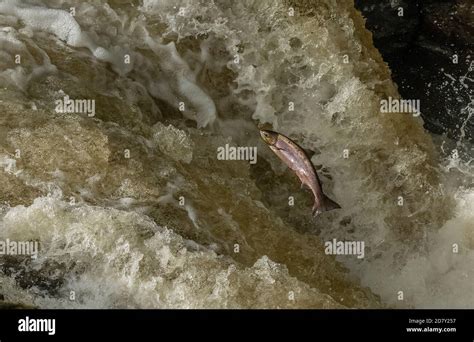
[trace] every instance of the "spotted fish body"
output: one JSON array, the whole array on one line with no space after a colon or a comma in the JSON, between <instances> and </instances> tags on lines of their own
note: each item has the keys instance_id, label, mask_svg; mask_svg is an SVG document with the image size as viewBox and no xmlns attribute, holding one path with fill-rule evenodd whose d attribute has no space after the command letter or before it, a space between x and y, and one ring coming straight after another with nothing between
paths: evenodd
<instances>
[{"instance_id":1,"label":"spotted fish body","mask_svg":"<svg viewBox=\"0 0 474 342\"><path fill-rule=\"evenodd\" d=\"M302 183L302 185L306 185L312 192L314 196L313 215L316 216L323 212L335 209L340 208L338 204L330 199L323 193L320 180L314 167L304 150L293 141L287 137L279 133L267 130L260 130L261 137L270 148L288 167L294 171Z\"/></svg>"}]
</instances>

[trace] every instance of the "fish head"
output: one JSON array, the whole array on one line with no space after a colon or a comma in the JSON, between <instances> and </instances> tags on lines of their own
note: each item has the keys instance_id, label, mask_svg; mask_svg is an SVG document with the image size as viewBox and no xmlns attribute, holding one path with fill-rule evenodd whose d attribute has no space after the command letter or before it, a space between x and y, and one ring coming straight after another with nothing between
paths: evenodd
<instances>
[{"instance_id":1,"label":"fish head","mask_svg":"<svg viewBox=\"0 0 474 342\"><path fill-rule=\"evenodd\" d=\"M260 134L265 143L266 143L271 146L276 144L276 143L278 139L278 133L268 130L260 130Z\"/></svg>"}]
</instances>

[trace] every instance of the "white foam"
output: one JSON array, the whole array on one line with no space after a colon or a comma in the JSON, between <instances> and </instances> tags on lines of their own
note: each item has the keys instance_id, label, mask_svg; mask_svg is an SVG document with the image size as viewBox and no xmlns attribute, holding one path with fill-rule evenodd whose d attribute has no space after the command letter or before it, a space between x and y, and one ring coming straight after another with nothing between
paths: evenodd
<instances>
[{"instance_id":1,"label":"white foam","mask_svg":"<svg viewBox=\"0 0 474 342\"><path fill-rule=\"evenodd\" d=\"M0 1L0 20L9 25L0 31L1 61L8 61L20 50L30 69L8 65L1 75L24 90L47 65L47 54L39 66L27 53L37 32L48 32L72 47L86 47L96 59L110 62L119 76L100 89L127 120L127 126L111 129L99 123L96 128L106 133L119 132L138 145L148 136L149 159L137 154L130 162L131 170L140 172L140 179L126 181L132 175L121 169L119 191L144 181L142 189L150 189L164 179L170 184L161 188L155 204L159 207L176 203L177 188L194 187L197 180L179 168L159 168L161 163L194 162L195 170L208 170L215 142L233 139L241 145L255 145L258 138L254 120L272 123L274 129L295 137L304 147L319 151L312 161L324 165L331 177L322 177L325 188L344 208L310 222L321 231L321 238L358 238L372 248L363 262L340 257L340 261L350 269L355 283L347 285L349 294L358 278L388 305L403 307L473 307L473 195L467 185L473 168L460 157L452 158L443 166L447 172L459 172L459 179L448 175L437 184L438 169L428 134L404 116L390 117L379 114L380 94L396 92L385 69L368 56L376 52L369 46L364 46L368 53L360 54L360 39L352 33L359 29L344 4L339 20L325 22L324 16L299 25L279 16L288 9L280 1L145 1L138 10L140 18L128 26L137 13L125 13L121 16L104 3L82 3L83 9L75 18L63 10L32 6L19 1ZM295 284L285 273L284 266L272 263L258 250L260 261L248 270L234 269L206 248L202 254L182 250L177 234L162 230L131 205L127 195L118 194L118 200L129 212L79 204L75 211L65 203L39 197L32 206L11 208L2 226L21 237L39 237L46 242L48 256L66 263L79 260L89 269L78 278L71 274L63 275L68 283L61 290L65 292L72 286L83 295L79 303L64 302L47 294L39 305L45 307L91 306L96 307L187 307L266 306L265 299L275 306L285 304L274 284L280 273L284 291ZM193 142L183 127L148 127L141 119L158 120L140 103L146 92L176 108L182 100L187 108L182 114L204 128L217 120L217 108L224 117L214 135ZM197 229L197 220L201 233L220 225L245 239L250 231L254 240L265 240L273 230L245 230L250 221L229 210L217 212L217 217L188 204L185 215L170 215L163 220ZM253 203L279 222L279 213L268 205L267 195L248 173L227 169L224 162L206 182L231 184L230 192L254 197ZM15 160L7 156L0 160L0 165L25 183L42 190L56 187L58 199L63 186L71 186L87 196L94 195L69 179L54 179L49 185L18 173ZM403 220L411 220L413 231L423 232L423 237L402 242L393 232ZM287 197L294 184L279 176L270 199ZM227 240L215 229L210 245L217 251L234 243L234 234ZM420 195L402 211L395 203L399 190ZM269 171L286 169L269 151L261 150ZM75 74L78 90L87 92L90 82ZM194 189L198 201L209 201L213 193ZM239 294L239 282L256 285L257 290ZM145 241L136 229L137 225L157 235ZM299 39L304 47L294 50L286 40L292 37ZM90 185L103 186L103 175L90 176ZM350 217L353 233L338 224L345 217ZM304 224L306 212L295 207L291 209ZM351 62L345 66L340 57L342 44ZM82 59L85 51L68 51L68 57ZM439 208L437 204L452 198L454 207ZM123 66L123 54L130 52L132 64ZM400 289L405 292L406 300L400 303L395 296ZM452 245L459 242L459 254L452 253ZM106 157L112 169L121 165ZM186 9L187 16L178 15L179 6ZM351 156L344 160L342 153L347 147ZM294 102L295 111L289 112L288 101ZM237 64L232 60L238 51L241 62ZM16 288L17 300L26 292ZM157 21L166 26L163 33L156 25ZM201 76L210 70L211 81ZM65 8L75 2L60 1ZM426 194L417 190L428 184ZM248 279L259 278L258 285ZM205 222L212 215L210 227Z\"/></svg>"},{"instance_id":2,"label":"white foam","mask_svg":"<svg viewBox=\"0 0 474 342\"><path fill-rule=\"evenodd\" d=\"M32 287L28 293L19 290L8 277L0 276L3 285L12 289L4 294L10 300L51 308L185 308L249 307L247 300L241 296L242 287L257 300L249 306L260 307L291 307L295 304L285 297L290 290L294 292L301 305L329 305L332 301L326 296L291 277L285 267L263 256L252 267L244 268L233 263L230 259L217 256L213 251L194 243L191 251L185 247L190 244L171 230L158 226L145 215L113 209L88 206L83 204L72 206L59 200L48 197L37 198L30 207L18 206L9 210L0 221L0 238L7 236L13 239L31 239L40 241L39 257L26 267L47 271L49 262L54 260L76 271L64 273L64 268L55 266L54 274L65 274L64 283L56 290L63 295L56 297ZM72 288L77 299L71 301L67 299ZM277 282L279 287L269 286Z\"/></svg>"},{"instance_id":3,"label":"white foam","mask_svg":"<svg viewBox=\"0 0 474 342\"><path fill-rule=\"evenodd\" d=\"M21 1L11 0L7 0L0 3L0 13L17 16L20 19L28 26L35 30L41 30L55 34L58 38L68 43L69 45L77 47L90 47L93 43L85 38L79 25L71 14L63 10L49 9L41 7L22 7Z\"/></svg>"},{"instance_id":4,"label":"white foam","mask_svg":"<svg viewBox=\"0 0 474 342\"><path fill-rule=\"evenodd\" d=\"M216 116L216 107L213 101L196 83L195 75L183 59L179 55L173 42L163 45L155 42L148 36L146 40L149 47L152 49L159 59L158 63L162 71L160 79L154 81L149 89L153 95L167 102L173 107L178 108L180 103L184 103L185 107L191 107L194 112L184 109L183 114L187 117L196 121L199 129L215 122Z\"/></svg>"},{"instance_id":5,"label":"white foam","mask_svg":"<svg viewBox=\"0 0 474 342\"><path fill-rule=\"evenodd\" d=\"M73 16L68 12L63 10L46 8L38 6L25 6L21 1L15 0L6 0L0 3L0 13L15 16L23 22L29 30L37 30L51 33L61 40L73 47L84 47L89 49L97 59L109 62L113 65L115 71L121 74L125 74L131 70L132 66L123 63L124 53L122 49L115 47L108 49L97 45L89 35L81 29L81 27Z\"/></svg>"},{"instance_id":6,"label":"white foam","mask_svg":"<svg viewBox=\"0 0 474 342\"><path fill-rule=\"evenodd\" d=\"M0 78L8 84L12 84L24 91L30 82L47 74L56 72L56 67L51 63L48 55L41 49L29 38L25 38L26 43L20 39L20 34L14 28L8 27L4 27L0 32L0 46L3 50L0 55L0 60L4 63L9 66L0 72ZM38 64L35 58L31 53L29 49L34 49L43 59L42 64Z\"/></svg>"}]
</instances>

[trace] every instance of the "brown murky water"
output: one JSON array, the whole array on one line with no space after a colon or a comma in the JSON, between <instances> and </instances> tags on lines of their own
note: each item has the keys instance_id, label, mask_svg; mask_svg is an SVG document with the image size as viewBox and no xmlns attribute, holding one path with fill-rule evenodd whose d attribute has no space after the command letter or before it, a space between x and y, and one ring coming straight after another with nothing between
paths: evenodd
<instances>
[{"instance_id":1,"label":"brown murky water","mask_svg":"<svg viewBox=\"0 0 474 342\"><path fill-rule=\"evenodd\" d=\"M451 151L453 142L435 142L411 113L380 113L380 99L398 96L388 69L375 48L352 1L121 1L0 1L0 110L0 240L39 242L37 257L10 255L0 258L0 291L6 301L47 308L151 308L241 308L425 307L472 307L474 303L474 200L472 169L467 159ZM266 124L296 140L303 146L316 152L312 160L320 172L325 191L343 207L312 219L310 193L300 189L296 178L259 139L257 124ZM325 241L364 241L364 255L326 255ZM217 150L223 146L257 148L257 162L217 159Z\"/></svg>"}]
</instances>

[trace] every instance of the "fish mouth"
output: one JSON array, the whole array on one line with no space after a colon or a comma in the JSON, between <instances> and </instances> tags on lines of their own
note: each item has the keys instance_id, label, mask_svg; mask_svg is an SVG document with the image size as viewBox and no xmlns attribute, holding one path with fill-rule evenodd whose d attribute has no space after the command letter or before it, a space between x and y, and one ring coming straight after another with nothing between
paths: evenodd
<instances>
[{"instance_id":1,"label":"fish mouth","mask_svg":"<svg viewBox=\"0 0 474 342\"><path fill-rule=\"evenodd\" d=\"M276 141L276 134L273 132L266 130L260 130L260 135L261 137L264 141L266 143L269 145L274 145Z\"/></svg>"}]
</instances>

